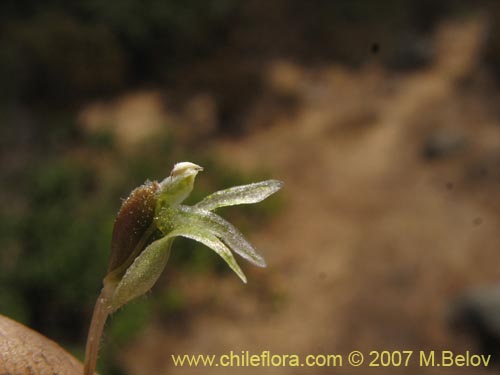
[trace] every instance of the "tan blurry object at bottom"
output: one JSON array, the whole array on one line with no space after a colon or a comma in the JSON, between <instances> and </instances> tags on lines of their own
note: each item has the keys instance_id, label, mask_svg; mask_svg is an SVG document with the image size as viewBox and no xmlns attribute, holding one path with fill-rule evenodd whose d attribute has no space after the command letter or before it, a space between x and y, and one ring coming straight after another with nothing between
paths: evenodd
<instances>
[{"instance_id":1,"label":"tan blurry object at bottom","mask_svg":"<svg viewBox=\"0 0 500 375\"><path fill-rule=\"evenodd\" d=\"M83 367L81 363L57 344L49 339L27 327L4 316L0 315L0 375L8 374L17 375L29 375L33 374L42 375L81 375L83 372Z\"/></svg>"}]
</instances>

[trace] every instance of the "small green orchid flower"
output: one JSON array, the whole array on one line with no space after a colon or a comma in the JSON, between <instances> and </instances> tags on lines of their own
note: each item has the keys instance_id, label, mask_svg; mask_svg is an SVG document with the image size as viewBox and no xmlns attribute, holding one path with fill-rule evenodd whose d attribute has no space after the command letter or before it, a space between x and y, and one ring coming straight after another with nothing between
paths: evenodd
<instances>
[{"instance_id":1,"label":"small green orchid flower","mask_svg":"<svg viewBox=\"0 0 500 375\"><path fill-rule=\"evenodd\" d=\"M203 244L215 251L246 284L247 279L236 261L231 250L256 266L265 267L266 263L254 248L234 226L212 211L216 208L233 205L258 203L277 191L284 185L281 181L271 180L235 187L215 192L193 206L181 205L192 191L196 176L203 168L191 162L182 162L175 165L170 175L161 182L147 182L134 190L124 202L118 213L113 230L110 261L107 274L103 281L103 289L97 301L87 341L85 371L85 375L92 375L95 368L99 341L107 316L131 300L148 292L156 282L167 264L172 243L176 237L190 238Z\"/></svg>"}]
</instances>

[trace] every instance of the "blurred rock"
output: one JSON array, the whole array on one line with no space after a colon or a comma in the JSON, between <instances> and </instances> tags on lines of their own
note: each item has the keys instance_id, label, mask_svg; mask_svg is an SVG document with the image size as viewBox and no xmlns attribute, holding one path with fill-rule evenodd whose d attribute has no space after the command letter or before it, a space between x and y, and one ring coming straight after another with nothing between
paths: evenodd
<instances>
[{"instance_id":1,"label":"blurred rock","mask_svg":"<svg viewBox=\"0 0 500 375\"><path fill-rule=\"evenodd\" d=\"M201 93L203 94L198 94L188 99L184 106L182 116L185 121L185 123L181 130L183 138L188 138L188 139L208 136L215 133L217 126L217 104L213 96Z\"/></svg>"},{"instance_id":2,"label":"blurred rock","mask_svg":"<svg viewBox=\"0 0 500 375\"><path fill-rule=\"evenodd\" d=\"M268 76L267 78L269 87L278 94L287 95L301 93L299 92L305 88L305 80L306 79L304 69L290 62L284 61L278 61L270 65L268 72Z\"/></svg>"},{"instance_id":3,"label":"blurred rock","mask_svg":"<svg viewBox=\"0 0 500 375\"><path fill-rule=\"evenodd\" d=\"M452 79L461 80L465 78L469 75L477 73L477 69L480 64L483 49L485 44L486 34L486 23L484 17L479 16L461 21L454 20L445 22L440 26L436 36L435 46L439 52L437 57L436 68Z\"/></svg>"},{"instance_id":4,"label":"blurred rock","mask_svg":"<svg viewBox=\"0 0 500 375\"><path fill-rule=\"evenodd\" d=\"M426 37L420 34L414 33L408 33L402 36L393 48L387 64L390 69L402 71L414 70L417 69L427 67L432 63L435 57L435 50L430 37Z\"/></svg>"},{"instance_id":5,"label":"blurred rock","mask_svg":"<svg viewBox=\"0 0 500 375\"><path fill-rule=\"evenodd\" d=\"M100 102L93 103L89 105L80 112L79 119L80 125L85 132L91 134L110 133L118 147L125 150L131 151L137 146L142 145L146 141L166 130L168 125L172 120L164 105L163 97L159 92L151 91L152 92L145 91L128 94L118 98L110 103Z\"/></svg>"},{"instance_id":6,"label":"blurred rock","mask_svg":"<svg viewBox=\"0 0 500 375\"><path fill-rule=\"evenodd\" d=\"M32 374L43 375L51 375L55 374L64 375L79 375L83 373L83 366L75 358L54 342L27 327L8 318L0 315L0 373L5 374L28 375Z\"/></svg>"},{"instance_id":7,"label":"blurred rock","mask_svg":"<svg viewBox=\"0 0 500 375\"><path fill-rule=\"evenodd\" d=\"M466 144L466 140L463 135L456 131L440 129L440 130L430 134L425 141L422 150L422 155L429 160L441 158L449 156L463 149Z\"/></svg>"},{"instance_id":8,"label":"blurred rock","mask_svg":"<svg viewBox=\"0 0 500 375\"><path fill-rule=\"evenodd\" d=\"M493 285L491 286L478 288L470 291L461 296L452 304L449 317L452 328L461 333L465 334L477 343L482 353L496 355L500 354L500 285Z\"/></svg>"}]
</instances>

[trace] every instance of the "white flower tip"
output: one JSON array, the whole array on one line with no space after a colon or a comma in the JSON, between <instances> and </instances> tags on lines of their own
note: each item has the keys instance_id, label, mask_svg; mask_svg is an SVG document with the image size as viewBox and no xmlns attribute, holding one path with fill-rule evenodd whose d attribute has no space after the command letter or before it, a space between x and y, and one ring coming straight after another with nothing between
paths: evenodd
<instances>
[{"instance_id":1,"label":"white flower tip","mask_svg":"<svg viewBox=\"0 0 500 375\"><path fill-rule=\"evenodd\" d=\"M266 268L267 266L267 264L264 258L260 257L259 257L258 261L256 258L253 263L253 264L261 268Z\"/></svg>"},{"instance_id":2,"label":"white flower tip","mask_svg":"<svg viewBox=\"0 0 500 375\"><path fill-rule=\"evenodd\" d=\"M245 275L243 274L238 274L238 276L243 283L246 284L247 284L247 279Z\"/></svg>"},{"instance_id":3,"label":"white flower tip","mask_svg":"<svg viewBox=\"0 0 500 375\"><path fill-rule=\"evenodd\" d=\"M279 180L271 180L276 189L276 191L281 189L284 185L284 182Z\"/></svg>"},{"instance_id":4,"label":"white flower tip","mask_svg":"<svg viewBox=\"0 0 500 375\"><path fill-rule=\"evenodd\" d=\"M189 162L180 162L175 164L172 170L171 175L173 177L186 174L197 174L198 172L203 170L204 169L200 166L196 164Z\"/></svg>"}]
</instances>

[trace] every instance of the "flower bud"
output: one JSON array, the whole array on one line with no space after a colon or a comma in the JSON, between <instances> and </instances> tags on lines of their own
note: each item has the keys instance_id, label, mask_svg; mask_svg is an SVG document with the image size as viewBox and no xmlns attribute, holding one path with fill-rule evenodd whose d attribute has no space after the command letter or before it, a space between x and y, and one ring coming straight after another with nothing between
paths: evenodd
<instances>
[{"instance_id":1,"label":"flower bud","mask_svg":"<svg viewBox=\"0 0 500 375\"><path fill-rule=\"evenodd\" d=\"M125 201L123 202L115 220L112 236L110 261L109 263L107 279L118 281L137 255L151 242L151 238L156 230L154 222L155 210L159 185L157 182L148 182L133 190Z\"/></svg>"},{"instance_id":2,"label":"flower bud","mask_svg":"<svg viewBox=\"0 0 500 375\"><path fill-rule=\"evenodd\" d=\"M176 206L183 202L190 194L193 188L195 178L198 173L204 169L200 166L190 162L181 162L174 165L170 175L160 183L160 190L158 195L157 208L157 212L162 208Z\"/></svg>"}]
</instances>

